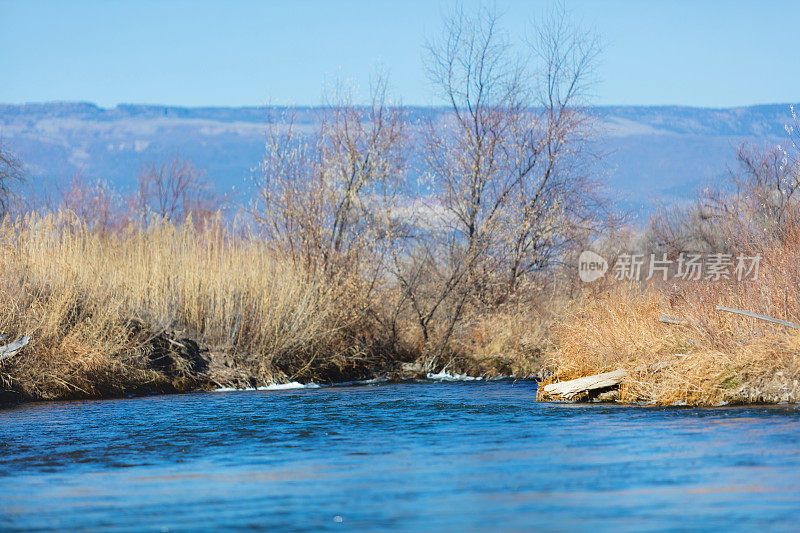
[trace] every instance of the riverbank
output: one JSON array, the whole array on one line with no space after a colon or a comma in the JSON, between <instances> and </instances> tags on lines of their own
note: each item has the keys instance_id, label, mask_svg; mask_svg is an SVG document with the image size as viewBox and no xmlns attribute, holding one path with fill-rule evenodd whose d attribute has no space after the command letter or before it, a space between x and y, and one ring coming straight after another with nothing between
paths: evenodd
<instances>
[{"instance_id":1,"label":"riverbank","mask_svg":"<svg viewBox=\"0 0 800 533\"><path fill-rule=\"evenodd\" d=\"M795 315L796 289L786 278L794 273L795 267L777 262L767 254L762 279L758 282L689 283L667 287L659 286L622 285L594 294L586 294L574 304L556 327L556 349L547 356L551 373L543 385L541 399L559 399L545 393L544 388L550 384L610 372L622 374L619 384L610 389L587 391L575 396L577 400L596 398L622 402L642 402L660 405L706 405L800 403L800 329L727 311L718 307L736 308L790 322Z\"/></svg>"},{"instance_id":2,"label":"riverbank","mask_svg":"<svg viewBox=\"0 0 800 533\"><path fill-rule=\"evenodd\" d=\"M27 334L32 340L18 354L0 361L1 401L103 398L230 388L251 388L291 382L339 383L384 377L390 380L422 378L442 372L476 377L545 376L544 385L606 372L623 371L625 375L614 387L569 398L663 405L703 405L798 402L800 398L800 334L796 329L715 310L722 304L789 320L799 312L800 286L792 281L796 268L790 245L765 251L759 281L649 285L616 283L589 285L574 296L520 300L511 305L466 317L454 332L443 356L431 357L407 320L397 319L386 329L381 299L391 299L380 291L366 291L359 277L324 278L296 268L255 237L214 226L204 229L162 222L109 234L94 232L82 222L62 213L5 222L0 230L0 331L11 340Z\"/></svg>"},{"instance_id":3,"label":"riverbank","mask_svg":"<svg viewBox=\"0 0 800 533\"><path fill-rule=\"evenodd\" d=\"M17 220L6 219L0 230L0 332L12 339L28 334L32 341L18 354L0 362L0 388L4 400L44 400L112 397L257 386L294 381L326 383L368 379L380 376L422 375L444 369L474 375L529 374L536 360L533 355L511 358L504 354L474 352L475 357L453 352L446 360L424 361L412 335L390 339L375 317L381 312L358 276L325 277L304 271L246 232L213 224L199 230L189 221L180 225L158 220L145 227L135 225L112 233L102 233L67 212L47 215L32 214Z\"/></svg>"},{"instance_id":4,"label":"riverbank","mask_svg":"<svg viewBox=\"0 0 800 533\"><path fill-rule=\"evenodd\" d=\"M202 231L188 224L154 223L146 227L133 226L114 234L99 233L66 212L55 215L30 215L23 219L3 222L0 256L0 330L11 338L29 334L31 343L17 355L1 363L0 378L5 395L25 399L98 398L134 394L174 392L319 377L354 377L367 373L374 361L346 347L353 345L346 339L349 314L361 304L348 286L322 286L317 279L291 268L257 241L234 234L233 230L211 227ZM322 353L342 354L320 359Z\"/></svg>"}]
</instances>

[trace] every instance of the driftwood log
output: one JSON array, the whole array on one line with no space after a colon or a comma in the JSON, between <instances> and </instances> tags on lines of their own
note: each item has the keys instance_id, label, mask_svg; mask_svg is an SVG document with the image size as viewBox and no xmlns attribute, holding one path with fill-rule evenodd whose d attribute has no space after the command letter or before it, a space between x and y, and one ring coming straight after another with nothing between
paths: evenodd
<instances>
[{"instance_id":1,"label":"driftwood log","mask_svg":"<svg viewBox=\"0 0 800 533\"><path fill-rule=\"evenodd\" d=\"M10 343L0 347L0 361L3 361L14 356L24 347L28 344L30 340L29 336L25 335L14 341Z\"/></svg>"},{"instance_id":2,"label":"driftwood log","mask_svg":"<svg viewBox=\"0 0 800 533\"><path fill-rule=\"evenodd\" d=\"M627 375L626 369L619 369L614 371L588 376L571 380L546 385L543 390L548 396L560 396L568 400L581 393L593 390L612 387L619 384ZM665 368L671 365L676 360L668 360L659 362L649 365L636 366L633 371L638 372L646 370L655 371ZM686 354L673 354L677 358L685 358Z\"/></svg>"},{"instance_id":3,"label":"driftwood log","mask_svg":"<svg viewBox=\"0 0 800 533\"><path fill-rule=\"evenodd\" d=\"M626 370L618 370L614 371L546 385L543 390L547 394L553 396L559 395L565 398L570 399L580 393L591 390L611 387L620 383L626 375Z\"/></svg>"}]
</instances>

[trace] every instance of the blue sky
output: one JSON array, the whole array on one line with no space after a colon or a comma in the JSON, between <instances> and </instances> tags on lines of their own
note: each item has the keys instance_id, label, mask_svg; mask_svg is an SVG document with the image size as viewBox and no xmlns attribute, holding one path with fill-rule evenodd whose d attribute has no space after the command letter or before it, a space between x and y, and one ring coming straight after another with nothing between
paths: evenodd
<instances>
[{"instance_id":1,"label":"blue sky","mask_svg":"<svg viewBox=\"0 0 800 533\"><path fill-rule=\"evenodd\" d=\"M441 13L453 2L412 0L334 1L312 0L274 1L158 1L144 0L68 1L0 0L0 103L15 103L66 100L91 101L107 107L122 103L151 103L194 106L198 105L319 104L323 84L336 78L356 80L365 86L377 63L389 71L394 92L407 104L439 104L425 77L422 62L422 43L440 28ZM798 8L789 1L653 1L564 0L574 19L596 31L603 42L595 104L671 104L720 107L753 104L800 101L800 48L796 41ZM497 0L496 4L513 39L522 38L527 23L546 9L548 1ZM467 10L477 3L465 1Z\"/></svg>"}]
</instances>

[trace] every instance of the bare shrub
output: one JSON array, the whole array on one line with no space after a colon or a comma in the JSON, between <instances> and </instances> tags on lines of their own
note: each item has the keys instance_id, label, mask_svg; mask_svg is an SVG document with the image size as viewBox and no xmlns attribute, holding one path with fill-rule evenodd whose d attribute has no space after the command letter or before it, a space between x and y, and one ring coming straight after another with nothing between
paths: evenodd
<instances>
[{"instance_id":1,"label":"bare shrub","mask_svg":"<svg viewBox=\"0 0 800 533\"><path fill-rule=\"evenodd\" d=\"M371 104L365 107L354 106L352 92L339 85L320 113L321 126L314 132L301 132L293 117L284 117L282 122L272 122L265 155L256 182L258 193L251 210L269 240L288 253L293 260L310 268L330 274L344 270L359 271L367 258L371 262L378 248L389 245L392 234L391 208L404 186L404 156L405 126L402 109L390 107L386 77L378 76L371 88Z\"/></svg>"},{"instance_id":2,"label":"bare shrub","mask_svg":"<svg viewBox=\"0 0 800 533\"><path fill-rule=\"evenodd\" d=\"M89 180L84 177L81 172L76 172L64 188L59 188L59 195L58 204L53 208L67 210L71 212L80 220L89 226L92 230L104 235L117 231L125 227L131 221L122 197L103 180Z\"/></svg>"},{"instance_id":3,"label":"bare shrub","mask_svg":"<svg viewBox=\"0 0 800 533\"><path fill-rule=\"evenodd\" d=\"M718 305L741 309L800 324L800 207L798 194L800 150L796 141L797 119L793 113L788 147L759 149L743 146L737 151L738 167L719 186L701 193L694 207L653 220L650 243L674 254L685 251L725 253L759 258L756 278L732 276L713 281L654 282L646 286L636 283L613 284L601 291L587 291L574 302L554 330L554 348L549 357L556 379L570 379L622 368L629 372L619 392L622 401L646 401L662 404L682 403L715 405L720 402L767 402L798 401L800 372L800 337L794 329L715 310ZM666 324L659 321L662 314L685 319L681 324Z\"/></svg>"},{"instance_id":4,"label":"bare shrub","mask_svg":"<svg viewBox=\"0 0 800 533\"><path fill-rule=\"evenodd\" d=\"M131 201L132 209L141 220L146 221L151 215L175 222L181 222L189 217L200 228L224 206L226 199L215 191L202 170L196 168L189 160L182 158L178 153L169 159L149 164L138 175L138 189Z\"/></svg>"},{"instance_id":5,"label":"bare shrub","mask_svg":"<svg viewBox=\"0 0 800 533\"><path fill-rule=\"evenodd\" d=\"M390 106L386 77L379 75L372 82L370 104L364 108L353 104L353 91L339 85L326 101L327 105L320 111L320 127L311 132L303 130L291 116L272 122L266 147L266 153L256 180L257 196L252 205L252 213L268 242L303 270L323 277L331 285L340 287L348 296L342 299L350 319L346 330L354 345L368 352L373 346L382 345L384 350L392 350L392 342L385 339L396 334L397 326L394 318L381 310L391 293L391 282L386 275L386 259L390 251L399 245L401 226L394 214L405 185L406 127L403 108Z\"/></svg>"},{"instance_id":6,"label":"bare shrub","mask_svg":"<svg viewBox=\"0 0 800 533\"><path fill-rule=\"evenodd\" d=\"M371 84L369 106L355 106L353 90L339 84L326 98L326 106L320 110L320 126L311 131L296 123L292 115L271 121L265 156L258 174L255 178L257 193L250 210L269 245L303 271L322 278L327 284L340 290L340 316L346 318L340 333L351 345L340 349L382 356L395 352L395 340L398 334L397 313L390 310L398 301L393 299L392 282L387 275L387 256L401 245L403 228L396 215L405 187L407 135L404 109L390 104L387 78L379 73Z\"/></svg>"},{"instance_id":7,"label":"bare shrub","mask_svg":"<svg viewBox=\"0 0 800 533\"><path fill-rule=\"evenodd\" d=\"M688 207L673 209L653 219L648 235L651 248L667 251L675 255L685 251L714 251L732 253L738 250L749 251L778 242L785 242L793 237L792 233L800 221L800 138L797 116L792 108L792 120L787 127L787 146L758 147L744 144L737 150L737 167L729 171L727 180L709 187L700 192L696 202Z\"/></svg>"}]
</instances>

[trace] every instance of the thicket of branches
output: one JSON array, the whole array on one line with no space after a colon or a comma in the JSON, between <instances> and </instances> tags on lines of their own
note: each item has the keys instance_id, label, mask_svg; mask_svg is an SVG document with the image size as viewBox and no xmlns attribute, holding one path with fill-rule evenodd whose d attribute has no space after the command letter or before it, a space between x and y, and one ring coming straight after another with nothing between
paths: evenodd
<instances>
[{"instance_id":1,"label":"thicket of branches","mask_svg":"<svg viewBox=\"0 0 800 533\"><path fill-rule=\"evenodd\" d=\"M425 43L425 63L429 80L446 107L415 115L392 98L388 77L378 72L371 81L368 104L359 104L356 91L341 83L326 95L315 126L297 122L291 112L269 119L265 155L256 176L248 217L271 250L321 286L343 287L342 310L336 324L351 323L355 343L368 347L377 345L422 356L426 369L438 368L458 350L455 342L471 319L534 302L543 286L553 280L563 261L599 232L615 223L595 175L595 120L585 107L591 92L599 46L592 34L572 26L563 10L557 10L531 24L526 41L513 43L495 12L483 8L471 14L459 9L446 16L441 34ZM85 179L80 173L39 207L70 210L97 234L112 234L132 225L162 220L178 223L190 220L200 228L216 215L228 199L215 193L202 171L177 155L142 167L134 191L121 195L102 181ZM3 155L0 179L0 197L5 198L6 184L19 175L19 162Z\"/></svg>"},{"instance_id":2,"label":"thicket of branches","mask_svg":"<svg viewBox=\"0 0 800 533\"><path fill-rule=\"evenodd\" d=\"M796 232L800 225L800 122L794 109L791 108L791 122L787 126L787 141L785 146L758 146L743 144L737 150L735 168L729 170L727 177L699 192L696 202L687 207L671 209L654 218L648 233L649 247L676 256L682 252L715 252L722 253L753 252L774 245L783 245L797 238Z\"/></svg>"},{"instance_id":3,"label":"thicket of branches","mask_svg":"<svg viewBox=\"0 0 800 533\"><path fill-rule=\"evenodd\" d=\"M191 161L176 153L143 166L136 178L135 188L127 192L121 191L102 179L86 177L82 171L78 171L62 184L30 183L20 192L12 181L21 182L20 163L16 163L16 174L3 174L0 183L5 183L5 188L0 187L0 207L18 217L30 212L44 212L69 211L99 235L108 235L117 233L135 223L146 225L153 221L160 220L180 224L190 219L199 230L228 206L228 197L218 192L202 170L195 167Z\"/></svg>"},{"instance_id":4,"label":"thicket of branches","mask_svg":"<svg viewBox=\"0 0 800 533\"><path fill-rule=\"evenodd\" d=\"M337 89L321 111L321 125L310 138L289 115L272 123L265 158L256 182L258 195L251 208L267 239L299 265L331 276L345 271L357 274L370 292L382 287L375 315L393 340L403 332L412 334L431 369L448 352L450 339L468 314L497 308L530 292L572 248L609 224L608 206L592 176L594 119L584 108L591 87L599 43L591 35L572 27L563 11L556 11L532 26L530 40L520 47L509 40L494 12L484 9L470 15L459 9L446 17L443 35L426 43L426 64L430 80L450 109L412 123L403 108L391 102L386 77L373 79L370 106L355 106L350 92Z\"/></svg>"}]
</instances>

